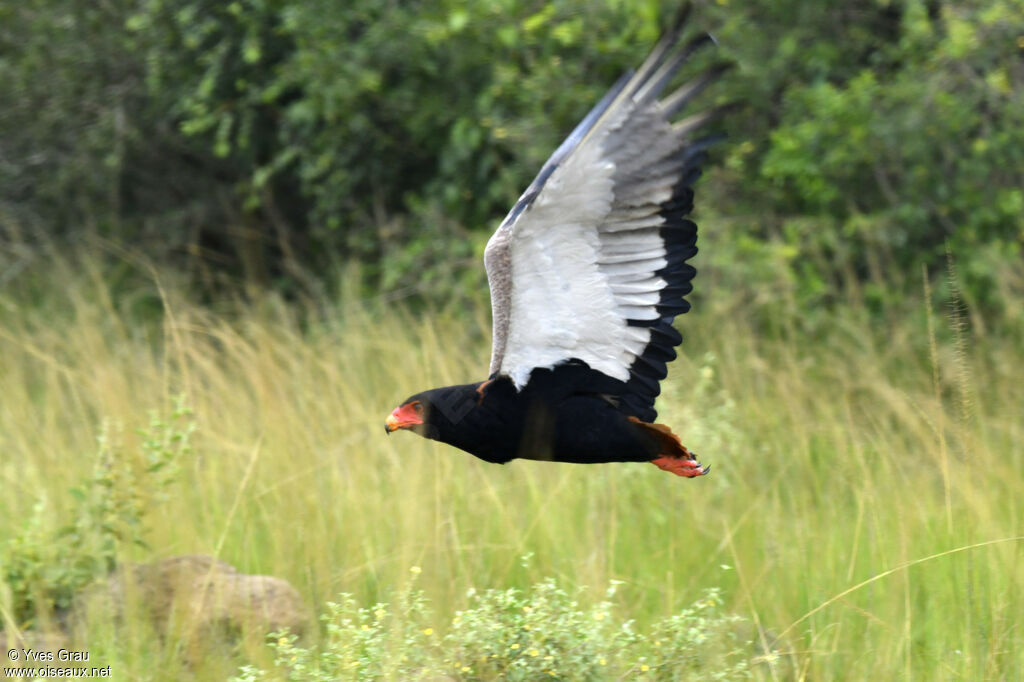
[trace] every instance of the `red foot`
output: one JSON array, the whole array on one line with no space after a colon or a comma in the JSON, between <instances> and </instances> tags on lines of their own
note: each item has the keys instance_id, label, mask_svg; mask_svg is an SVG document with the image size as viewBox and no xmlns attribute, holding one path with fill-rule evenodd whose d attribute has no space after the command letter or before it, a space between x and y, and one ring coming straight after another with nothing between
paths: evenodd
<instances>
[{"instance_id":1,"label":"red foot","mask_svg":"<svg viewBox=\"0 0 1024 682\"><path fill-rule=\"evenodd\" d=\"M664 456L657 459L651 460L651 463L661 469L683 477L696 477L706 474L710 469L710 467L704 467L695 459L689 459L681 457L668 456Z\"/></svg>"}]
</instances>

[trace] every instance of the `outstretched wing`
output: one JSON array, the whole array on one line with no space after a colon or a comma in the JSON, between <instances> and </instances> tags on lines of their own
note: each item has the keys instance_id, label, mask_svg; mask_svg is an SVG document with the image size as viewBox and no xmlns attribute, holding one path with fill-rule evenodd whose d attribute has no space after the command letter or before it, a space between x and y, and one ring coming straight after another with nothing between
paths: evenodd
<instances>
[{"instance_id":1,"label":"outstretched wing","mask_svg":"<svg viewBox=\"0 0 1024 682\"><path fill-rule=\"evenodd\" d=\"M685 299L696 271L685 262L696 253L696 225L687 217L692 209L693 189L707 148L715 139L693 135L721 112L716 108L673 122L679 112L726 68L718 65L659 101L659 96L688 57L700 47L714 42L705 34L686 44L681 43L681 21L662 39L637 73L627 73L602 99L555 152L488 242L484 258L491 292L494 333L490 373L509 376L522 389L534 368L550 367L574 358L625 384L621 401L625 410L648 422L655 419L653 405L681 337L672 325L675 316L690 309Z\"/></svg>"}]
</instances>

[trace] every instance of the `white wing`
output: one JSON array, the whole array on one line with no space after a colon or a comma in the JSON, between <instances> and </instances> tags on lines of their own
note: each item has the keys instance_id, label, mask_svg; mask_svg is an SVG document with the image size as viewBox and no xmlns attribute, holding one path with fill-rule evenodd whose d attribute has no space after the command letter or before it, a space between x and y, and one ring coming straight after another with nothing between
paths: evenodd
<instances>
[{"instance_id":1,"label":"white wing","mask_svg":"<svg viewBox=\"0 0 1024 682\"><path fill-rule=\"evenodd\" d=\"M654 421L653 403L681 337L671 324L675 316L690 308L684 297L696 271L684 262L696 252L696 225L686 218L692 208L692 188L711 138L693 140L692 133L721 112L715 109L672 123L675 114L725 69L719 65L660 101L656 98L694 50L713 41L707 34L681 47L679 24L659 44L636 74L627 74L583 120L549 160L489 241L484 257L491 291L494 333L490 373L509 376L522 389L534 368L553 366L574 358L626 385L622 395L627 410L648 421Z\"/></svg>"}]
</instances>

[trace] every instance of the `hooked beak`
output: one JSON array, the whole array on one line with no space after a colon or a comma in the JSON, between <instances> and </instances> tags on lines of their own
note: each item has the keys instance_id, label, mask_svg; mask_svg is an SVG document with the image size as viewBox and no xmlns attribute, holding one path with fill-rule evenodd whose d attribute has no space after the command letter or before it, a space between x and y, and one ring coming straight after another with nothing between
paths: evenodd
<instances>
[{"instance_id":1,"label":"hooked beak","mask_svg":"<svg viewBox=\"0 0 1024 682\"><path fill-rule=\"evenodd\" d=\"M387 434L399 429L407 429L417 425L423 424L423 420L420 411L417 410L419 403L416 401L398 407L385 419L385 430Z\"/></svg>"}]
</instances>

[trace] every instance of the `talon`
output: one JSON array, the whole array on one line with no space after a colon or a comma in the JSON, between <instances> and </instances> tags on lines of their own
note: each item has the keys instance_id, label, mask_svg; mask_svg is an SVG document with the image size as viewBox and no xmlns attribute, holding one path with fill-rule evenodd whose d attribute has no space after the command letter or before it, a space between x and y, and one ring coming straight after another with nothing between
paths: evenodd
<instances>
[{"instance_id":1,"label":"talon","mask_svg":"<svg viewBox=\"0 0 1024 682\"><path fill-rule=\"evenodd\" d=\"M651 461L651 463L661 469L675 474L679 476L691 478L704 475L709 471L710 467L704 467L694 459L687 459L678 457L664 456Z\"/></svg>"}]
</instances>

